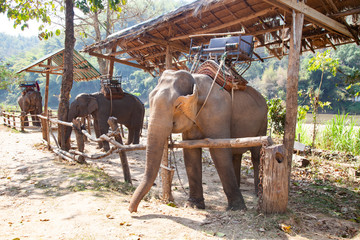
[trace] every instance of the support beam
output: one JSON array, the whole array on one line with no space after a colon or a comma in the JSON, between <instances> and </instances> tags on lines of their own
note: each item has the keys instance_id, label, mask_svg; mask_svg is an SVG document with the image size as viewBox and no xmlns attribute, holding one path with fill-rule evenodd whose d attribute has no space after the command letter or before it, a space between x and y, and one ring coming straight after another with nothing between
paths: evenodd
<instances>
[{"instance_id":1,"label":"support beam","mask_svg":"<svg viewBox=\"0 0 360 240\"><path fill-rule=\"evenodd\" d=\"M44 109L43 114L44 116L48 116L48 105L49 91L49 87L50 73L48 72L46 72L46 81L45 88L44 105ZM48 142L49 142L49 133L48 124L47 120L43 120L43 119L41 120L42 124L42 129L43 139ZM47 61L47 65L50 66L51 66L51 59L50 57Z\"/></svg>"},{"instance_id":2,"label":"support beam","mask_svg":"<svg viewBox=\"0 0 360 240\"><path fill-rule=\"evenodd\" d=\"M132 48L128 48L128 49L110 53L111 56L115 56L129 52L140 50L146 48L151 47L157 44L155 43L147 43L149 44L144 44L140 46Z\"/></svg>"},{"instance_id":3,"label":"support beam","mask_svg":"<svg viewBox=\"0 0 360 240\"><path fill-rule=\"evenodd\" d=\"M186 54L189 50L188 47L184 46L180 44L174 43L170 41L164 40L166 39L162 39L149 35L150 34L146 34L144 38L146 40L150 42L156 43L158 44L167 47L165 46L169 45L173 48L177 50L182 52L186 52Z\"/></svg>"},{"instance_id":4,"label":"support beam","mask_svg":"<svg viewBox=\"0 0 360 240\"><path fill-rule=\"evenodd\" d=\"M306 17L307 18L311 19L311 22L314 22L319 25L324 27L325 28L339 33L348 37L353 38L353 36L346 26L335 20L310 7L308 6L303 2L296 1L292 0L263 0L269 3L284 9L288 10L288 8L295 10L295 11L303 13Z\"/></svg>"},{"instance_id":5,"label":"support beam","mask_svg":"<svg viewBox=\"0 0 360 240\"><path fill-rule=\"evenodd\" d=\"M147 67L134 63L122 60L120 60L116 58L112 58L112 57L98 53L94 52L89 52L89 55L93 56L107 59L111 60L113 59L115 63L116 62L133 67L142 69L146 71L150 71L152 69L148 67Z\"/></svg>"},{"instance_id":6,"label":"support beam","mask_svg":"<svg viewBox=\"0 0 360 240\"><path fill-rule=\"evenodd\" d=\"M295 136L298 102L297 104L298 96L298 83L299 75L300 59L302 32L304 21L304 14L293 11L293 24L291 29L290 44L289 56L286 91L287 91L286 100L286 108L285 131L284 135L285 159L288 163L289 179L290 181L290 176L292 159Z\"/></svg>"},{"instance_id":7,"label":"support beam","mask_svg":"<svg viewBox=\"0 0 360 240\"><path fill-rule=\"evenodd\" d=\"M275 10L275 7L271 8L269 8L255 13L226 23L221 25L203 30L202 31L198 31L197 34L202 34L214 32L236 25L249 20L266 14ZM187 35L186 35L174 37L169 39L170 41L174 41L178 40L185 39L189 38L190 35L194 35L195 34L191 34Z\"/></svg>"}]
</instances>

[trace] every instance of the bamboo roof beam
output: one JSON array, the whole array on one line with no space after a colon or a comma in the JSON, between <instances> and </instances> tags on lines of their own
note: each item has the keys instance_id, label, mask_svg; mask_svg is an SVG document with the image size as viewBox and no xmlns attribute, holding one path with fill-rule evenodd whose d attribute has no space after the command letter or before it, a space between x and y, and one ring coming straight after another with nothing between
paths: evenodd
<instances>
[{"instance_id":1,"label":"bamboo roof beam","mask_svg":"<svg viewBox=\"0 0 360 240\"><path fill-rule=\"evenodd\" d=\"M360 43L358 38L354 32L352 30L344 18L343 17L338 20L340 20L342 24L344 24L351 34L352 36L355 40L358 46L359 44ZM326 0L327 2L330 6L335 12L339 12L339 10L333 2L332 0ZM334 49L336 49L334 45L331 42L331 45L332 45ZM332 42L330 40L328 41Z\"/></svg>"},{"instance_id":2,"label":"bamboo roof beam","mask_svg":"<svg viewBox=\"0 0 360 240\"><path fill-rule=\"evenodd\" d=\"M115 56L129 52L140 50L144 49L145 48L151 47L157 44L155 43L149 43L139 46L131 48L124 50L123 50L116 52L110 53L111 56Z\"/></svg>"},{"instance_id":3,"label":"bamboo roof beam","mask_svg":"<svg viewBox=\"0 0 360 240\"><path fill-rule=\"evenodd\" d=\"M328 15L331 17L336 17L334 18L349 16L349 15L358 14L360 13L360 8L355 8L357 9L352 9L347 11L335 13L335 14Z\"/></svg>"},{"instance_id":4,"label":"bamboo roof beam","mask_svg":"<svg viewBox=\"0 0 360 240\"><path fill-rule=\"evenodd\" d=\"M289 11L290 12L289 8L297 11L303 13L306 17L311 19L312 21L325 28L329 30L337 32L341 34L350 38L353 38L353 36L346 26L335 20L310 7L308 6L303 2L298 2L290 0L263 0L275 6L276 6Z\"/></svg>"},{"instance_id":5,"label":"bamboo roof beam","mask_svg":"<svg viewBox=\"0 0 360 240\"><path fill-rule=\"evenodd\" d=\"M115 58L102 54L94 52L93 52L88 53L92 56L108 59L109 60L114 60L112 61L116 62L130 66L137 68L143 69L144 70L149 71L152 69L148 67L147 67L134 63L123 60L122 60Z\"/></svg>"},{"instance_id":6,"label":"bamboo roof beam","mask_svg":"<svg viewBox=\"0 0 360 240\"><path fill-rule=\"evenodd\" d=\"M167 46L168 45L175 49L180 51L183 52L188 52L188 47L175 43L171 42L172 41L167 41L163 39L157 38L148 34L147 34L143 37L148 41L153 42L163 46Z\"/></svg>"},{"instance_id":7,"label":"bamboo roof beam","mask_svg":"<svg viewBox=\"0 0 360 240\"><path fill-rule=\"evenodd\" d=\"M277 8L273 7L268 9L267 9L254 13L256 14L246 16L233 21L210 28L200 31L197 32L197 34L200 34L214 32L218 31L222 29L230 27L241 23L266 14L275 10ZM173 41L189 38L190 35L195 35L193 34L187 34L187 35L170 38L169 41Z\"/></svg>"}]
</instances>

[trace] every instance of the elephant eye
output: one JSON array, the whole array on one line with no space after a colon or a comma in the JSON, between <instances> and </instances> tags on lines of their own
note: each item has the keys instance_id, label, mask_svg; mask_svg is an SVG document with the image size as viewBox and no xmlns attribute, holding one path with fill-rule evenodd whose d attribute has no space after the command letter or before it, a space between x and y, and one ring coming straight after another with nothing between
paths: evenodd
<instances>
[{"instance_id":1,"label":"elephant eye","mask_svg":"<svg viewBox=\"0 0 360 240\"><path fill-rule=\"evenodd\" d=\"M181 107L182 103L180 102L174 107L177 109Z\"/></svg>"}]
</instances>

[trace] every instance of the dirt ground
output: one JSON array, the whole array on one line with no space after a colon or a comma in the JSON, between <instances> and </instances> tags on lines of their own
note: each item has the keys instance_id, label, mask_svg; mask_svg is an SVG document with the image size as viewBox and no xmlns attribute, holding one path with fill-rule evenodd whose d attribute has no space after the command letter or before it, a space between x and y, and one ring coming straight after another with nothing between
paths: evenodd
<instances>
[{"instance_id":1,"label":"dirt ground","mask_svg":"<svg viewBox=\"0 0 360 240\"><path fill-rule=\"evenodd\" d=\"M145 162L144 151L129 152L127 155L130 166L134 187L124 184L122 171L118 154L114 153L106 158L98 160L88 160L86 165L76 164L61 160L44 146L41 140L41 133L36 131L21 133L0 125L0 239L82 239L86 240L91 239L341 239L345 238L360 239L359 230L360 224L335 215L326 214L318 210L311 204L301 206L299 185L295 185L290 197L288 214L265 216L257 211L257 199L253 193L254 189L249 157L245 160L241 187L248 209L247 211L225 211L227 202L217 174L207 152L204 152L203 167L206 210L183 208L187 196L188 185L180 152L175 152L177 169L173 182L174 204L165 204L158 198L161 184L159 178L149 195L141 203L137 213L130 214L127 209L132 192L141 180ZM87 144L85 149L88 154L99 152L94 144ZM359 193L352 204L359 204ZM347 206L356 210L360 206Z\"/></svg>"}]
</instances>

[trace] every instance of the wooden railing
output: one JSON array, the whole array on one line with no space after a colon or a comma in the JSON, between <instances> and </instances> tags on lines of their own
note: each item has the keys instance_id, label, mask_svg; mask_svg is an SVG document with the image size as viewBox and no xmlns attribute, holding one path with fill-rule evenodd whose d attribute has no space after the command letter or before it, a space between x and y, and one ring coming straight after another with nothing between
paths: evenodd
<instances>
[{"instance_id":1,"label":"wooden railing","mask_svg":"<svg viewBox=\"0 0 360 240\"><path fill-rule=\"evenodd\" d=\"M43 139L51 150L58 155L67 160L82 163L86 162L86 159L98 159L106 157L113 153L118 153L121 161L124 174L124 180L131 184L131 176L126 154L127 151L146 150L146 144L124 145L122 142L121 131L117 123L117 119L113 117L109 118L108 122L112 129L108 134L104 134L97 138L93 136L89 133L91 120L87 118L88 131L80 128L81 123L78 118L71 123L62 121L52 117L49 112L46 116L42 115L38 115L42 122ZM265 136L253 137L229 139L209 139L193 140L177 141L167 144L166 148L245 148L262 146L262 155L260 167L261 191L259 198L259 206L262 211L266 213L279 212L285 212L287 207L288 185L288 168L287 163L283 161L284 150L282 145L272 145L271 137ZM63 151L58 144L57 139L53 133L54 125L58 126L58 124L74 128L78 150ZM164 153L162 163L162 176L163 199L168 200L171 196L171 184L174 169L167 165L168 155ZM97 142L104 141L108 141L112 146L108 152L100 154L92 154L84 153L84 136L90 141ZM3 113L4 124L13 127L17 127L15 119L20 115ZM51 145L50 135L55 143Z\"/></svg>"}]
</instances>

